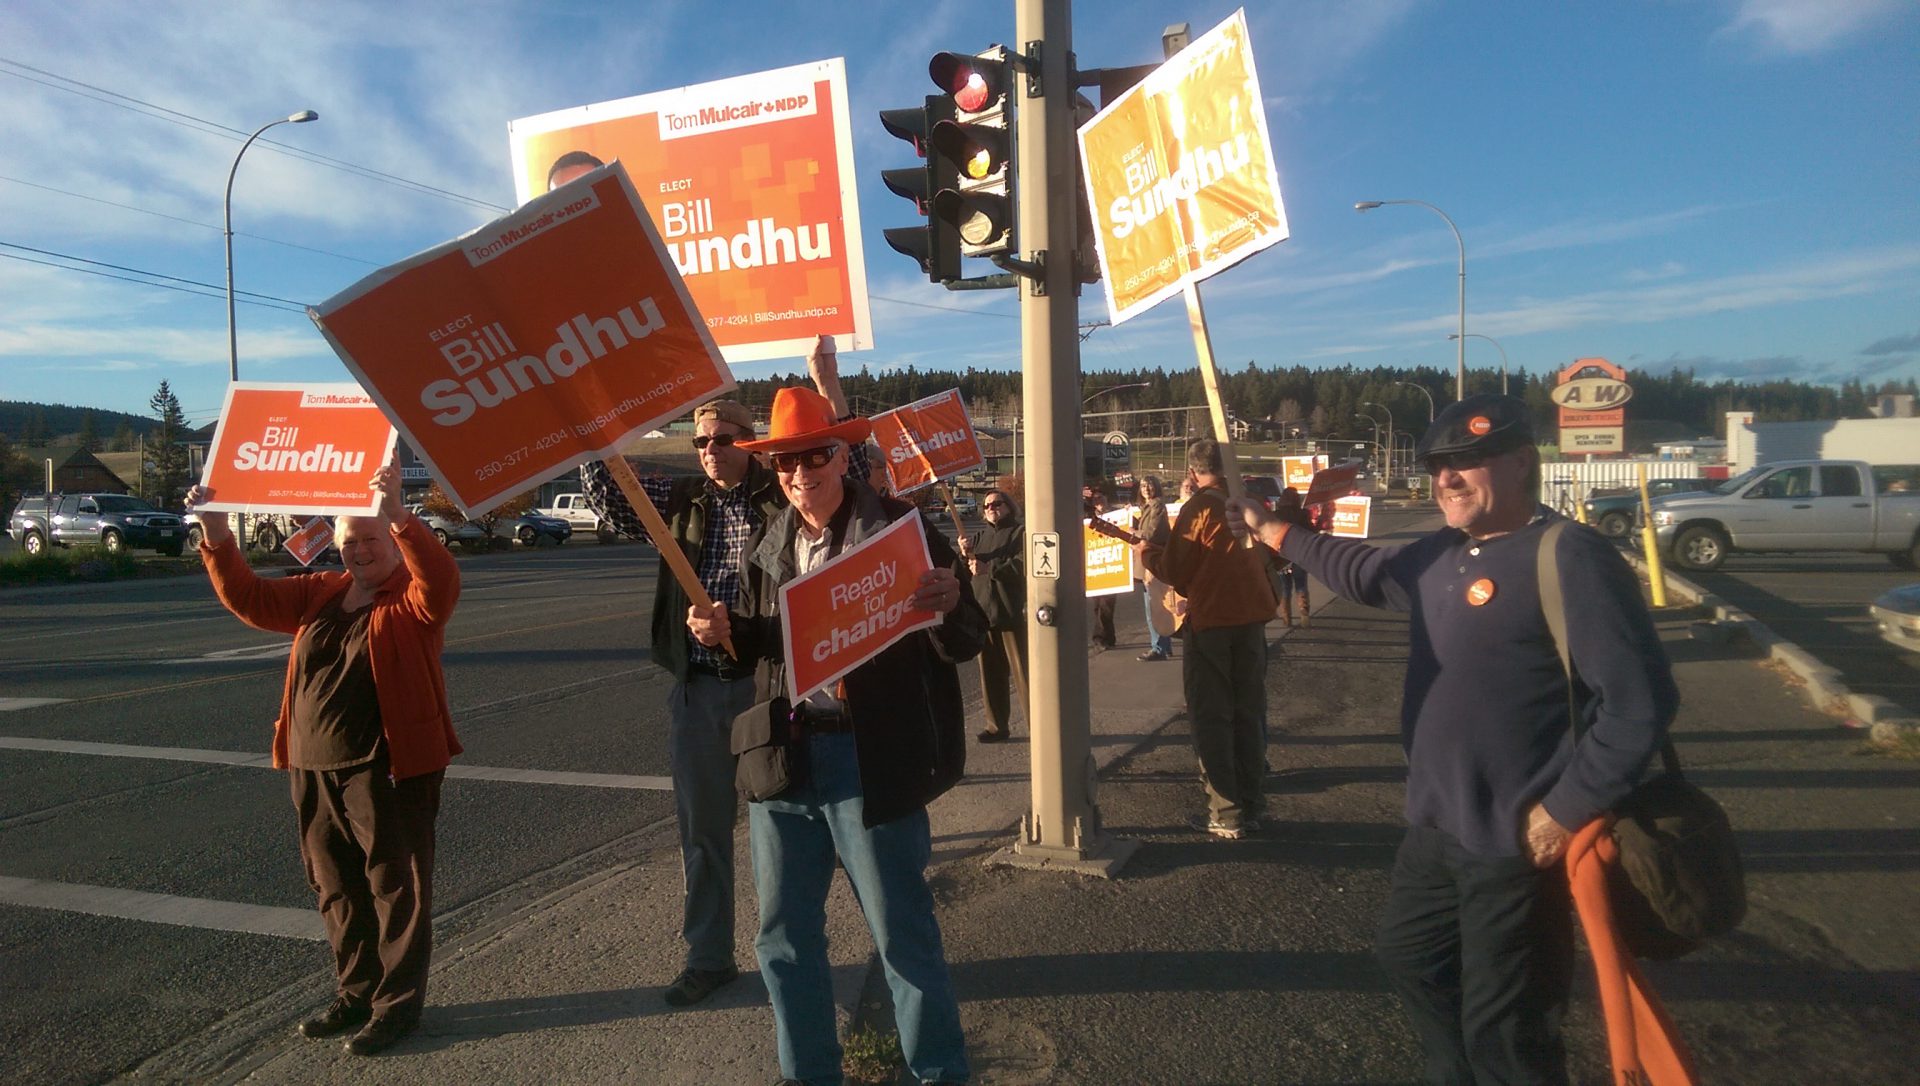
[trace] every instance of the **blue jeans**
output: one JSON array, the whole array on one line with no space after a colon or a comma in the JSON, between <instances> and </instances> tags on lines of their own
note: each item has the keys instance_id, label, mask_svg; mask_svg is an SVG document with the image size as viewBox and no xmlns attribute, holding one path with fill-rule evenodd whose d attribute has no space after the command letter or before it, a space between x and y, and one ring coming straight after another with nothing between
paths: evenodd
<instances>
[{"instance_id":1,"label":"blue jeans","mask_svg":"<svg viewBox=\"0 0 1920 1086\"><path fill-rule=\"evenodd\" d=\"M816 1086L842 1082L842 1050L837 1034L825 925L825 904L838 855L862 908L890 986L903 1054L910 1069L923 1081L964 1081L969 1075L961 1026L931 895L923 876L931 854L929 821L925 809L870 829L862 825L863 802L853 734L812 735L808 782L779 799L749 804L749 823L761 922L755 951L775 1013L781 1074Z\"/></svg>"},{"instance_id":2,"label":"blue jeans","mask_svg":"<svg viewBox=\"0 0 1920 1086\"><path fill-rule=\"evenodd\" d=\"M1171 658L1173 646L1172 635L1156 635L1153 631L1155 620L1155 602L1153 592L1149 589L1143 593L1145 617L1146 615L1150 651Z\"/></svg>"},{"instance_id":3,"label":"blue jeans","mask_svg":"<svg viewBox=\"0 0 1920 1086\"><path fill-rule=\"evenodd\" d=\"M675 684L669 698L670 731L668 748L683 869L683 938L687 945L686 966L703 970L724 970L734 966L735 879L734 874L734 836L738 806L730 741L732 720L753 705L755 685L751 677L731 680L695 673L683 684Z\"/></svg>"}]
</instances>

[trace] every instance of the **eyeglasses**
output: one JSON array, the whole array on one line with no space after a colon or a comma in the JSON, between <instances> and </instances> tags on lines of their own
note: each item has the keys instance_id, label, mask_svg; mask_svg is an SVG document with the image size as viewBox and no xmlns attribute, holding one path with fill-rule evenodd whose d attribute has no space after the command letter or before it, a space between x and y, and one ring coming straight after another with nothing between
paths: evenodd
<instances>
[{"instance_id":1,"label":"eyeglasses","mask_svg":"<svg viewBox=\"0 0 1920 1086\"><path fill-rule=\"evenodd\" d=\"M769 457L775 470L782 473L792 473L803 465L810 469L818 469L826 466L838 451L838 446L826 446L816 448L791 452L772 452Z\"/></svg>"},{"instance_id":2,"label":"eyeglasses","mask_svg":"<svg viewBox=\"0 0 1920 1086\"><path fill-rule=\"evenodd\" d=\"M1454 453L1437 455L1426 458L1425 465L1429 474L1437 474L1446 468L1457 472L1463 472L1480 466L1492 456L1499 454L1475 450L1470 450Z\"/></svg>"},{"instance_id":3,"label":"eyeglasses","mask_svg":"<svg viewBox=\"0 0 1920 1086\"><path fill-rule=\"evenodd\" d=\"M723 433L710 435L697 435L692 440L693 447L697 450L704 450L710 445L721 447L727 447L735 445L738 439L736 435Z\"/></svg>"},{"instance_id":4,"label":"eyeglasses","mask_svg":"<svg viewBox=\"0 0 1920 1086\"><path fill-rule=\"evenodd\" d=\"M1005 510L1010 508L1008 503L1000 501L990 501L984 504L984 510Z\"/></svg>"}]
</instances>

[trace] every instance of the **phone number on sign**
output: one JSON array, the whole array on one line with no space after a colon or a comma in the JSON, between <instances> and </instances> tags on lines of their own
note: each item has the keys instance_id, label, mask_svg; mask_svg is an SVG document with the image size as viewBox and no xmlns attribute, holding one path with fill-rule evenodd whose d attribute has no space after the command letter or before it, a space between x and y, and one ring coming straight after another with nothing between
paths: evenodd
<instances>
[{"instance_id":1,"label":"phone number on sign","mask_svg":"<svg viewBox=\"0 0 1920 1086\"><path fill-rule=\"evenodd\" d=\"M573 436L569 428L563 427L554 430L532 442L531 446L523 446L476 468L474 474L475 481L484 481L505 471L525 463L530 459L530 454L541 453L558 447Z\"/></svg>"}]
</instances>

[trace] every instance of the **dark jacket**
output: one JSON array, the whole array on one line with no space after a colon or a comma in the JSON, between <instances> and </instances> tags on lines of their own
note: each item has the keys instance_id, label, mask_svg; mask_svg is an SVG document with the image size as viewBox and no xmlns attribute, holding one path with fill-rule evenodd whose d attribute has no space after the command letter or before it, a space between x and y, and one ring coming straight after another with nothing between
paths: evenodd
<instances>
[{"instance_id":1,"label":"dark jacket","mask_svg":"<svg viewBox=\"0 0 1920 1086\"><path fill-rule=\"evenodd\" d=\"M973 543L974 556L978 559L978 571L972 578L973 595L984 611L989 630L1007 630L1024 628L1026 587L1024 526L1017 513L1010 513L1000 524L987 524L975 537Z\"/></svg>"},{"instance_id":2,"label":"dark jacket","mask_svg":"<svg viewBox=\"0 0 1920 1086\"><path fill-rule=\"evenodd\" d=\"M965 717L956 664L978 655L985 637L985 619L962 570L960 602L937 628L913 632L846 676L844 702L853 722L862 786L864 824L870 828L918 811L954 785L964 773ZM740 585L740 606L731 619L733 641L744 663L754 663L757 701L782 696L784 684L779 612L779 587L796 576L793 545L800 518L789 506L770 517L747 543ZM862 482L846 479L846 498L830 524L837 550L856 545L913 510L912 505L879 495ZM952 566L957 557L943 535L922 522L933 566Z\"/></svg>"}]
</instances>

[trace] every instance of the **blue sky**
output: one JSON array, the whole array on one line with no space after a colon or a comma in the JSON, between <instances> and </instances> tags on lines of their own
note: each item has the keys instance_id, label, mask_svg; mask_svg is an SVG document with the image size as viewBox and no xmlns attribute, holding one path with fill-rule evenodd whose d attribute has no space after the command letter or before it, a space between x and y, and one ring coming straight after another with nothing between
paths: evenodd
<instances>
[{"instance_id":1,"label":"blue sky","mask_svg":"<svg viewBox=\"0 0 1920 1086\"><path fill-rule=\"evenodd\" d=\"M1248 12L1293 238L1208 282L1215 350L1223 365L1453 364L1456 249L1443 221L1417 206L1354 213L1355 200L1413 198L1445 208L1467 241L1469 331L1498 338L1514 365L1537 373L1591 355L1642 368L1690 367L1709 380L1920 378L1920 7L1909 0L1629 0L1602 4L1331 0L1253 5ZM0 243L221 284L221 194L238 139L114 105L118 94L243 131L306 107L320 122L275 128L267 138L414 183L410 188L254 145L234 187L237 287L301 303L322 300L372 270L473 228L512 203L506 122L546 111L837 55L847 60L877 349L844 357L845 366L1014 369L1019 363L1013 292L947 294L883 244L880 229L912 223L912 208L880 186L879 170L911 164L911 151L879 128L876 111L919 102L929 53L1013 40L1012 3L788 3L116 4L15 0L0 9ZM159 381L169 380L196 422L213 418L227 377L224 302L11 259L62 260L0 246L0 396L142 412ZM1074 45L1083 67L1152 62L1165 24L1187 20L1198 34L1235 10L1231 3L1078 3ZM345 372L301 313L239 306L241 376L256 381L346 380ZM1183 309L1174 301L1084 344L1084 369L1192 366ZM1469 366L1496 366L1494 348L1472 340ZM779 361L738 366L741 377L793 370ZM1097 287L1083 301L1083 321L1105 315Z\"/></svg>"}]
</instances>

